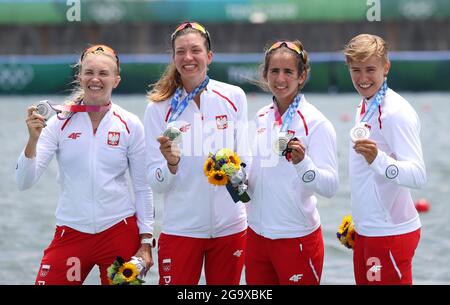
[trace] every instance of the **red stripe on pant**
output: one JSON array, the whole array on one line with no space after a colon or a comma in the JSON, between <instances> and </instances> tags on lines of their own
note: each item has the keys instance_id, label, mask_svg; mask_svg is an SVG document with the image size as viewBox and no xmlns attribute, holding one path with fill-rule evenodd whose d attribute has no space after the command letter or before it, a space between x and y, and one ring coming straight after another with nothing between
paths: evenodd
<instances>
[{"instance_id":1,"label":"red stripe on pant","mask_svg":"<svg viewBox=\"0 0 450 305\"><path fill-rule=\"evenodd\" d=\"M419 230L404 234L391 236L369 237L356 234L353 257L354 271L355 281L357 285L397 285L401 284L412 285L412 259L420 239L420 228Z\"/></svg>"},{"instance_id":2,"label":"red stripe on pant","mask_svg":"<svg viewBox=\"0 0 450 305\"><path fill-rule=\"evenodd\" d=\"M247 249L245 267L246 279L247 285L316 285L320 284L324 257L324 246L321 228L319 228L307 236L294 238L269 239L255 233L252 229L248 228Z\"/></svg>"},{"instance_id":3,"label":"red stripe on pant","mask_svg":"<svg viewBox=\"0 0 450 305\"><path fill-rule=\"evenodd\" d=\"M81 285L95 264L99 266L101 282L104 286L108 284L107 274L106 269L113 263L117 256L121 256L127 261L136 253L140 245L140 241L138 229L135 216L127 218L108 229L102 232L94 234L83 233L66 226L57 226L54 237L51 243L45 251L36 280L36 285Z\"/></svg>"},{"instance_id":4,"label":"red stripe on pant","mask_svg":"<svg viewBox=\"0 0 450 305\"><path fill-rule=\"evenodd\" d=\"M238 233L226 236L214 238L196 238L172 235L161 233L158 242L159 285L197 285L199 281L204 261L206 285L239 285L245 257L246 235L246 230Z\"/></svg>"}]
</instances>

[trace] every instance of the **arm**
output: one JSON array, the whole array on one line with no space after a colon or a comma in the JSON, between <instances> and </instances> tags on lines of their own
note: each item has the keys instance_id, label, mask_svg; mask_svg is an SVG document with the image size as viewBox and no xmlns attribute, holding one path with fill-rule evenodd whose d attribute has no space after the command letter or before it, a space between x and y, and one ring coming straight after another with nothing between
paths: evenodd
<instances>
[{"instance_id":1,"label":"arm","mask_svg":"<svg viewBox=\"0 0 450 305\"><path fill-rule=\"evenodd\" d=\"M162 144L156 139L165 140L166 137L160 137L166 127L166 124L163 119L165 115L159 112L155 104L150 103L146 108L144 120L145 136L146 163L146 174L151 187L154 191L162 193L168 191L172 186L176 176L169 168L168 162L164 157L160 149ZM172 163L172 165L176 163L178 159ZM176 169L178 171L178 166L177 164ZM175 169L173 166L171 170Z\"/></svg>"},{"instance_id":2,"label":"arm","mask_svg":"<svg viewBox=\"0 0 450 305\"><path fill-rule=\"evenodd\" d=\"M235 150L238 155L241 159L246 165L246 171L250 169L251 162L252 158L252 153L251 153L248 135L247 101L246 96L243 90L239 89L238 94L236 94L236 98L239 102L240 106L237 115L237 121L235 127Z\"/></svg>"},{"instance_id":3,"label":"arm","mask_svg":"<svg viewBox=\"0 0 450 305\"><path fill-rule=\"evenodd\" d=\"M138 118L135 119L138 121L134 123L133 134L127 154L129 165L129 171L133 187L136 209L137 224L139 229L140 239L153 237L154 214L154 210L152 190L148 185L145 168L141 165L145 163L144 129ZM146 268L149 269L154 264L152 254L151 247L147 244L143 244L137 251L136 256L142 257L146 263Z\"/></svg>"},{"instance_id":4,"label":"arm","mask_svg":"<svg viewBox=\"0 0 450 305\"><path fill-rule=\"evenodd\" d=\"M294 165L301 180L302 184L314 192L322 196L330 198L336 194L339 182L338 175L336 140L335 130L330 122L328 121L320 124L311 134L308 149L305 151L303 160ZM293 162L294 160L294 152L293 154Z\"/></svg>"},{"instance_id":5,"label":"arm","mask_svg":"<svg viewBox=\"0 0 450 305\"><path fill-rule=\"evenodd\" d=\"M48 166L56 151L58 146L57 128L54 116L49 122L49 126L47 126L43 117L35 112L35 107L28 107L28 116L26 121L29 134L29 138L26 147L19 157L16 168L15 177L19 190L25 190L33 186L38 180Z\"/></svg>"},{"instance_id":6,"label":"arm","mask_svg":"<svg viewBox=\"0 0 450 305\"><path fill-rule=\"evenodd\" d=\"M393 183L412 188L419 188L424 186L427 180L420 139L420 123L416 113L412 118L411 112L407 113L400 113L394 117L384 121L384 125L382 131L385 138L394 155L393 157L378 149L378 152L374 160L370 165L373 170Z\"/></svg>"}]
</instances>

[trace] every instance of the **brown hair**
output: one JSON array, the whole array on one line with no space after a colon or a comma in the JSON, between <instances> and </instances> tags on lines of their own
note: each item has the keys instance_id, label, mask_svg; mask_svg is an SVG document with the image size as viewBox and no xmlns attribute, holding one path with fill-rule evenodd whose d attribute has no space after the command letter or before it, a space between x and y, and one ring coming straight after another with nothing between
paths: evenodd
<instances>
[{"instance_id":1,"label":"brown hair","mask_svg":"<svg viewBox=\"0 0 450 305\"><path fill-rule=\"evenodd\" d=\"M385 62L389 62L388 55L388 46L386 42L380 37L375 35L369 34L361 34L352 38L349 42L345 47L343 52L346 58L346 62L350 63L354 61L359 62L364 62L374 55L379 58L380 58Z\"/></svg>"},{"instance_id":2,"label":"brown hair","mask_svg":"<svg viewBox=\"0 0 450 305\"><path fill-rule=\"evenodd\" d=\"M161 102L166 100L172 96L175 92L178 87L182 86L181 75L177 70L175 64L172 62L167 66L160 79L156 83L148 85L151 89L151 91L147 93L147 100L154 102ZM191 33L195 33L201 35L204 39L204 44L207 52L210 52L210 45L209 34L207 35L198 30L191 27L187 27L172 34L171 38L172 56L174 56L175 50L175 40L179 37Z\"/></svg>"},{"instance_id":3,"label":"brown hair","mask_svg":"<svg viewBox=\"0 0 450 305\"><path fill-rule=\"evenodd\" d=\"M284 52L288 52L296 57L297 61L297 70L299 77L305 71L306 75L305 81L306 80L310 72L311 67L310 66L309 57L307 52L304 48L302 43L299 39L291 42L300 49L300 54L296 51L291 49L285 44L281 44L279 48L270 49L270 46L265 49L265 55L264 62L260 65L259 70L260 79L254 83L257 85L263 90L270 93L270 90L267 81L267 77L270 61L274 53L280 51ZM302 89L306 81L302 84L298 86L300 91Z\"/></svg>"}]
</instances>

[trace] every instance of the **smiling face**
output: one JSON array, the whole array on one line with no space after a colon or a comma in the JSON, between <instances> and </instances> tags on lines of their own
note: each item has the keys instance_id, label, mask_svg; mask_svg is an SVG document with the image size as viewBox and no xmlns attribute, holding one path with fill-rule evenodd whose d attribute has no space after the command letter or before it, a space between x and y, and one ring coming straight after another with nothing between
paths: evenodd
<instances>
[{"instance_id":1,"label":"smiling face","mask_svg":"<svg viewBox=\"0 0 450 305\"><path fill-rule=\"evenodd\" d=\"M183 85L187 90L191 90L202 82L206 76L207 68L212 60L212 52L207 50L205 44L206 40L200 33L191 32L184 34L177 37L174 42L174 53L173 57L176 68L180 74Z\"/></svg>"},{"instance_id":2,"label":"smiling face","mask_svg":"<svg viewBox=\"0 0 450 305\"><path fill-rule=\"evenodd\" d=\"M110 100L113 89L117 87L120 81L120 77L118 73L118 68L115 59L107 55L101 53L97 54L90 53L85 55L81 64L80 71L78 78L81 87L84 91L84 102L87 104L93 104L100 105L108 103Z\"/></svg>"},{"instance_id":3,"label":"smiling face","mask_svg":"<svg viewBox=\"0 0 450 305\"><path fill-rule=\"evenodd\" d=\"M353 61L348 63L352 81L355 88L362 97L369 99L374 96L381 86L390 69L390 62L383 59L374 55L373 55L363 62Z\"/></svg>"},{"instance_id":4,"label":"smiling face","mask_svg":"<svg viewBox=\"0 0 450 305\"><path fill-rule=\"evenodd\" d=\"M281 49L276 51L272 54L268 65L267 74L265 78L271 91L278 102L288 106L291 103L298 92L301 85L305 82L306 76L306 71L300 74L298 67L298 58L290 51L286 51Z\"/></svg>"}]
</instances>

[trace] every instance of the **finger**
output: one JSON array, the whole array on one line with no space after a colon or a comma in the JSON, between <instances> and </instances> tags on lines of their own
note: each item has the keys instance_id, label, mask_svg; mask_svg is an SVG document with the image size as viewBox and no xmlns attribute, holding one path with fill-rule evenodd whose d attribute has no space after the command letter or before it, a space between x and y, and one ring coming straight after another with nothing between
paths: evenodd
<instances>
[{"instance_id":1,"label":"finger","mask_svg":"<svg viewBox=\"0 0 450 305\"><path fill-rule=\"evenodd\" d=\"M170 140L168 137L164 136L160 135L162 136L159 136L156 140L161 144L163 144Z\"/></svg>"},{"instance_id":2,"label":"finger","mask_svg":"<svg viewBox=\"0 0 450 305\"><path fill-rule=\"evenodd\" d=\"M37 112L37 108L35 106L31 106L27 108L27 111L28 117L32 115L36 110Z\"/></svg>"}]
</instances>

